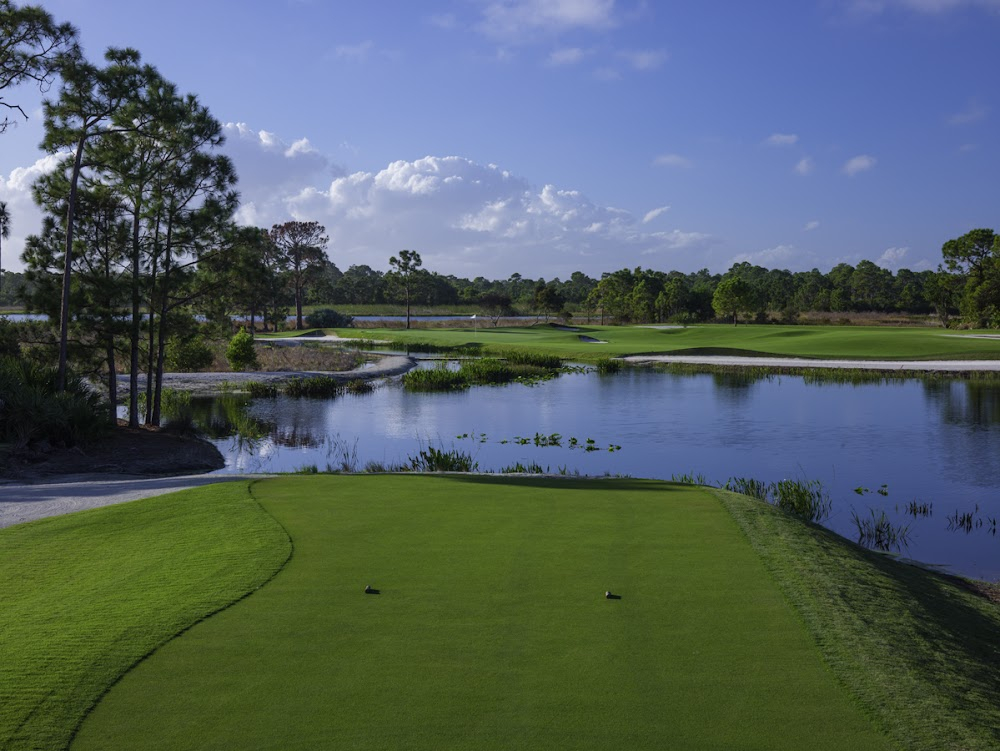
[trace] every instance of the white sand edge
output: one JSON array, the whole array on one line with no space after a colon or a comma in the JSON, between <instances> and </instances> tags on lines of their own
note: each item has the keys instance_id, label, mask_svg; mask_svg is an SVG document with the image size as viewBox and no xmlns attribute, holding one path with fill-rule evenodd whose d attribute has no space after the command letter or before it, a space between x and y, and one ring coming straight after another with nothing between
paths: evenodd
<instances>
[{"instance_id":1,"label":"white sand edge","mask_svg":"<svg viewBox=\"0 0 1000 751\"><path fill-rule=\"evenodd\" d=\"M642 355L621 357L625 362L638 364L657 363L670 363L754 367L771 367L833 369L852 369L927 372L1000 372L1000 360L945 360L923 361L849 360L826 360L801 358L755 357L697 356Z\"/></svg>"}]
</instances>

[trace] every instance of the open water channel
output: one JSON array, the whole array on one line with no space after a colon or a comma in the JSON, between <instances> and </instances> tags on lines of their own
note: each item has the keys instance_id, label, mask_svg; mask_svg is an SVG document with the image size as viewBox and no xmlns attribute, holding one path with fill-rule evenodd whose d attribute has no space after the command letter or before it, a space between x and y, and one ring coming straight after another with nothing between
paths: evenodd
<instances>
[{"instance_id":1,"label":"open water channel","mask_svg":"<svg viewBox=\"0 0 1000 751\"><path fill-rule=\"evenodd\" d=\"M194 401L197 416L213 423L219 436L236 413L251 418L259 434L252 442L233 436L213 439L226 458L225 472L293 471L313 465L321 471L347 463L362 468L368 462L399 463L429 446L469 452L483 471L536 463L552 472L660 478L689 474L719 485L731 477L751 477L767 482L790 478L821 481L834 504L825 525L851 539L858 537L853 515L868 516L869 509L884 510L893 524L909 526L908 542L897 554L952 571L989 580L1000 580L1000 498L1000 384L949 379L854 385L806 382L802 377L778 376L757 379L725 375L677 375L649 369L627 369L619 374L571 373L531 386L516 384L446 393L411 393L396 380L387 381L370 394L323 400L286 398L250 400L232 396Z\"/></svg>"}]
</instances>

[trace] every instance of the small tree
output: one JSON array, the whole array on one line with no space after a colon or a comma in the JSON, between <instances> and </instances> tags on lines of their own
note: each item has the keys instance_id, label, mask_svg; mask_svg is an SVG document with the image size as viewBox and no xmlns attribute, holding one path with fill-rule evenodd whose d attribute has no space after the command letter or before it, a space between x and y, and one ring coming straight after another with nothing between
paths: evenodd
<instances>
[{"instance_id":1,"label":"small tree","mask_svg":"<svg viewBox=\"0 0 1000 751\"><path fill-rule=\"evenodd\" d=\"M282 264L287 273L294 294L296 313L296 330L304 329L303 316L303 305L306 287L322 270L327 261L326 248L329 241L325 227L316 222L303 222L293 221L280 225L274 225L270 232L270 239L279 253Z\"/></svg>"},{"instance_id":2,"label":"small tree","mask_svg":"<svg viewBox=\"0 0 1000 751\"><path fill-rule=\"evenodd\" d=\"M226 356L232 370L236 372L259 369L259 364L254 346L253 337L244 329L233 336L227 348Z\"/></svg>"},{"instance_id":3,"label":"small tree","mask_svg":"<svg viewBox=\"0 0 1000 751\"><path fill-rule=\"evenodd\" d=\"M410 293L414 274L422 265L422 259L417 251L405 250L400 251L399 257L391 257L389 263L393 270L390 274L392 282L397 285L404 292L406 309L406 329L410 329Z\"/></svg>"},{"instance_id":4,"label":"small tree","mask_svg":"<svg viewBox=\"0 0 1000 751\"><path fill-rule=\"evenodd\" d=\"M735 326L738 325L738 313L743 312L752 312L755 306L755 292L751 284L739 276L733 276L722 280L717 287L713 296L712 305L717 314L721 317L727 318L731 317Z\"/></svg>"},{"instance_id":5,"label":"small tree","mask_svg":"<svg viewBox=\"0 0 1000 751\"><path fill-rule=\"evenodd\" d=\"M494 327L497 326L500 318L506 315L511 315L513 312L512 302L510 296L501 292L486 292L480 296L479 303L481 308L490 320Z\"/></svg>"}]
</instances>

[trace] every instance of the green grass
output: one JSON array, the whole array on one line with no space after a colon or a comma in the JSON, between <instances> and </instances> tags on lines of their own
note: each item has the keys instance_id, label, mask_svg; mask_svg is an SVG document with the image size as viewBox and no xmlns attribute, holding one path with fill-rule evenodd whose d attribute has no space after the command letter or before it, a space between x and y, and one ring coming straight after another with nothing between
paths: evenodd
<instances>
[{"instance_id":1,"label":"green grass","mask_svg":"<svg viewBox=\"0 0 1000 751\"><path fill-rule=\"evenodd\" d=\"M834 672L874 714L879 725L909 751L995 749L1000 747L1000 606L970 591L967 584L863 549L818 526L805 524L745 497L719 489L715 493L726 506L783 590L802 616Z\"/></svg>"},{"instance_id":2,"label":"green grass","mask_svg":"<svg viewBox=\"0 0 1000 751\"><path fill-rule=\"evenodd\" d=\"M346 329L337 331L344 336L453 347L479 343L488 354L514 348L549 353L569 360L596 362L600 357L634 354L726 354L752 356L787 356L825 358L922 360L935 359L1000 359L1000 340L978 339L963 335L969 333L920 328L748 325L744 326L700 325L687 328L661 329L645 327L578 326L573 332L547 325L529 327L415 330L381 329ZM607 343L584 343L580 335L602 340Z\"/></svg>"},{"instance_id":3,"label":"green grass","mask_svg":"<svg viewBox=\"0 0 1000 751\"><path fill-rule=\"evenodd\" d=\"M143 501L43 520L0 530L0 749L61 749L67 746L77 725L104 693L131 666L183 630L261 586L282 566L290 551L289 540L278 524L255 503L242 483L227 483Z\"/></svg>"},{"instance_id":4,"label":"green grass","mask_svg":"<svg viewBox=\"0 0 1000 751\"><path fill-rule=\"evenodd\" d=\"M875 749L890 748L824 665L808 631L718 500L704 489L647 481L571 481L536 478L315 476L261 481L252 487L261 504L281 522L295 542L293 558L267 586L166 645L124 678L84 723L74 748L175 748L642 749ZM366 583L382 590L380 595L363 595ZM606 588L623 597L606 601Z\"/></svg>"},{"instance_id":5,"label":"green grass","mask_svg":"<svg viewBox=\"0 0 1000 751\"><path fill-rule=\"evenodd\" d=\"M815 748L996 749L1000 740L1000 608L971 593L968 584L879 556L757 501L725 491L650 481L539 478L320 475L222 485L0 529L0 749L48 749L73 748L629 748ZM382 590L376 597L361 593L368 583ZM621 601L604 600L605 588L622 595Z\"/></svg>"}]
</instances>

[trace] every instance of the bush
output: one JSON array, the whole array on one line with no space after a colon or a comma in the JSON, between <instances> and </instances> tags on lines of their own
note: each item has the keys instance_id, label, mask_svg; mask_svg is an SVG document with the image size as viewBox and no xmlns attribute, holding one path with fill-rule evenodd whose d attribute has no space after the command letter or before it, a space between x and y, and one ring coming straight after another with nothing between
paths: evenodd
<instances>
[{"instance_id":1,"label":"bush","mask_svg":"<svg viewBox=\"0 0 1000 751\"><path fill-rule=\"evenodd\" d=\"M259 364L257 358L253 337L244 329L237 333L230 341L226 351L226 357L231 369L236 372L259 369Z\"/></svg>"},{"instance_id":2,"label":"bush","mask_svg":"<svg viewBox=\"0 0 1000 751\"><path fill-rule=\"evenodd\" d=\"M333 309L326 308L315 311L307 315L305 320L308 327L313 328L345 328L353 326L353 317L339 312Z\"/></svg>"},{"instance_id":3,"label":"bush","mask_svg":"<svg viewBox=\"0 0 1000 751\"><path fill-rule=\"evenodd\" d=\"M166 368L172 372L192 372L204 370L214 362L214 354L212 348L200 337L184 340L175 336L168 338L166 345L165 358Z\"/></svg>"},{"instance_id":4,"label":"bush","mask_svg":"<svg viewBox=\"0 0 1000 751\"><path fill-rule=\"evenodd\" d=\"M54 445L73 446L104 434L110 425L107 409L98 394L94 393L79 378L68 378L64 393L56 393L56 368L35 365L25 360L8 356L0 358L0 442L10 442L17 448L22 448L35 441L47 441Z\"/></svg>"},{"instance_id":5,"label":"bush","mask_svg":"<svg viewBox=\"0 0 1000 751\"><path fill-rule=\"evenodd\" d=\"M17 357L21 354L20 347L20 339L16 325L10 321L5 317L0 317L0 357L5 356Z\"/></svg>"}]
</instances>

